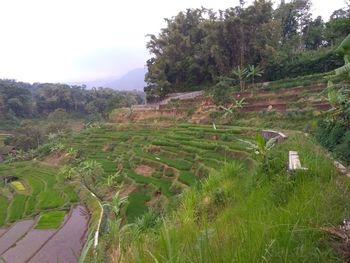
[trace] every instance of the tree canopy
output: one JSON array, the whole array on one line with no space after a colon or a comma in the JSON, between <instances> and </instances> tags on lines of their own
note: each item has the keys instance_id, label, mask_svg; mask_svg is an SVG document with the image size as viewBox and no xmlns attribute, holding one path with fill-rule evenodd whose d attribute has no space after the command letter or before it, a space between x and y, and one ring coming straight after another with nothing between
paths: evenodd
<instances>
[{"instance_id":1,"label":"tree canopy","mask_svg":"<svg viewBox=\"0 0 350 263\"><path fill-rule=\"evenodd\" d=\"M127 92L117 91L106 88L96 88L89 90L82 86L71 86L64 84L40 83L29 84L12 80L0 80L0 118L10 118L14 117L21 118L46 116L58 109L61 109L69 113L79 113L85 115L96 115L105 116L115 108L128 107L136 104L140 104L144 103L144 96L143 92Z\"/></svg>"},{"instance_id":2,"label":"tree canopy","mask_svg":"<svg viewBox=\"0 0 350 263\"><path fill-rule=\"evenodd\" d=\"M159 35L149 35L147 46L152 56L147 62L148 72L145 79L147 83L145 90L149 100L159 99L169 92L188 91L202 89L203 85L213 85L220 76L229 76L234 68L238 66L242 68L252 65L260 65L266 73L261 78L265 80L272 80L277 78L290 77L287 71L282 74L271 74L274 68L283 66L283 63L291 63L284 58L305 52L302 62L298 61L293 67L304 69L304 64L314 60L322 66L311 65L312 73L334 69L340 65L342 58L330 55L333 46L350 32L350 16L349 7L334 12L326 24L321 17L313 19L310 10L312 3L308 0L293 0L288 3L282 1L275 10L270 0L256 0L250 5L245 7L243 2L238 6L216 12L207 8L188 9L171 18L166 20L167 26L161 30ZM313 54L315 50L321 53ZM298 70L293 71L299 74Z\"/></svg>"}]
</instances>

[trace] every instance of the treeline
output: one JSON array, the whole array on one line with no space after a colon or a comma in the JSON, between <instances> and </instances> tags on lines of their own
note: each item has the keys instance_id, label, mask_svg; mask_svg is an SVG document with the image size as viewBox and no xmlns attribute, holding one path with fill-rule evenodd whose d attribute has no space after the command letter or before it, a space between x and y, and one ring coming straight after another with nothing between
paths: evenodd
<instances>
[{"instance_id":1,"label":"treeline","mask_svg":"<svg viewBox=\"0 0 350 263\"><path fill-rule=\"evenodd\" d=\"M127 92L117 91L106 88L95 88L90 90L83 86L70 86L65 84L39 83L30 84L11 80L0 80L0 119L40 117L46 116L58 109L62 109L68 113L72 113L100 117L104 117L115 108L125 107L129 107L136 104L143 104L145 100L144 92Z\"/></svg>"},{"instance_id":2,"label":"treeline","mask_svg":"<svg viewBox=\"0 0 350 263\"><path fill-rule=\"evenodd\" d=\"M343 63L341 57L334 54L332 48L350 32L350 3L345 8L334 11L327 23L320 17L313 19L310 10L312 3L308 0L293 0L287 4L283 0L275 10L271 1L265 0L257 0L251 5L246 7L243 0L240 6L216 12L210 9L189 9L170 19L166 19L167 27L162 29L158 36L149 35L150 39L146 45L153 57L147 61L148 71L146 78L147 85L145 89L148 99L157 99L171 92L201 89L205 85L212 85L221 76L231 76L232 70L239 66L243 69L249 65L258 65L264 69L264 73L260 80L273 80L328 71L338 67Z\"/></svg>"}]
</instances>

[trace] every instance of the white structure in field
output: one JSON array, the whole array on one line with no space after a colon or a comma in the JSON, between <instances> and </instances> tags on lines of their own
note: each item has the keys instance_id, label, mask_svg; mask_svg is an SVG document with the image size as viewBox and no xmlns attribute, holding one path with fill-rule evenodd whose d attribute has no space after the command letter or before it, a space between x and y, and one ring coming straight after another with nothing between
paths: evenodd
<instances>
[{"instance_id":1,"label":"white structure in field","mask_svg":"<svg viewBox=\"0 0 350 263\"><path fill-rule=\"evenodd\" d=\"M299 157L298 152L294 151L289 151L289 171L304 170L308 170L308 168L305 168L301 166L301 163Z\"/></svg>"}]
</instances>

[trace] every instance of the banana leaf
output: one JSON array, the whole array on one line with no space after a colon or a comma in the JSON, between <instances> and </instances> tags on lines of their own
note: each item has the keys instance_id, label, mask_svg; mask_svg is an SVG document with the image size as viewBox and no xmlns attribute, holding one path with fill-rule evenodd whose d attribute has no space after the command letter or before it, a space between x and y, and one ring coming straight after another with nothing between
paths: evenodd
<instances>
[{"instance_id":1,"label":"banana leaf","mask_svg":"<svg viewBox=\"0 0 350 263\"><path fill-rule=\"evenodd\" d=\"M350 77L350 63L347 63L347 64L341 67L336 69L335 71L336 75L341 75L346 73L349 74Z\"/></svg>"},{"instance_id":2,"label":"banana leaf","mask_svg":"<svg viewBox=\"0 0 350 263\"><path fill-rule=\"evenodd\" d=\"M342 42L339 47L335 50L335 52L342 55L349 54L350 50L350 33Z\"/></svg>"}]
</instances>

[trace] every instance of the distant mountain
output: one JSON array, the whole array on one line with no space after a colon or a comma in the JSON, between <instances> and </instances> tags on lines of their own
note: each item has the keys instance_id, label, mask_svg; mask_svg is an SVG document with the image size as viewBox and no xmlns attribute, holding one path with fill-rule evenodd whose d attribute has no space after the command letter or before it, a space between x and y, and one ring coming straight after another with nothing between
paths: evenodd
<instances>
[{"instance_id":1,"label":"distant mountain","mask_svg":"<svg viewBox=\"0 0 350 263\"><path fill-rule=\"evenodd\" d=\"M143 89L146 85L145 80L144 82L145 75L147 72L147 70L143 68L139 68L128 72L127 74L116 80L114 80L106 84L108 88L109 87L120 90L142 90L143 92Z\"/></svg>"},{"instance_id":2,"label":"distant mountain","mask_svg":"<svg viewBox=\"0 0 350 263\"><path fill-rule=\"evenodd\" d=\"M86 88L101 87L105 87L114 89L119 90L135 90L142 91L146 84L144 80L147 70L143 68L139 68L132 70L127 73L121 77L119 78L109 78L86 82L84 83L73 83L76 84L84 84L88 87Z\"/></svg>"}]
</instances>

